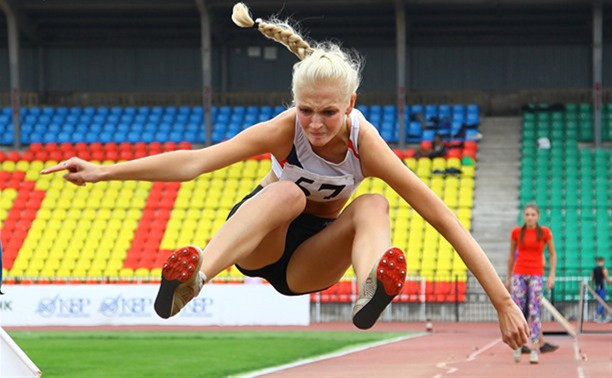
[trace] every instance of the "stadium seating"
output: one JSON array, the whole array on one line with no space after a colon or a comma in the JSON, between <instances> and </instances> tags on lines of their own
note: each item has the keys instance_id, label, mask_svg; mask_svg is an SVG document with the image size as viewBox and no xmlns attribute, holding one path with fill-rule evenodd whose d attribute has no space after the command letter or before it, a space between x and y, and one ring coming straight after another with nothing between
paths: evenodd
<instances>
[{"instance_id":1,"label":"stadium seating","mask_svg":"<svg viewBox=\"0 0 612 378\"><path fill-rule=\"evenodd\" d=\"M198 107L143 107L32 107L22 111L23 141L30 145L26 151L0 152L0 223L4 248L4 276L13 281L45 283L74 281L95 283L105 281L122 282L159 280L161 266L169 252L182 244L205 244L220 227L233 204L247 194L270 169L269 156L258 156L186 183L104 182L79 188L63 180L60 175L40 175L41 170L73 156L104 164L180 149L191 149L193 143L203 143L198 130L203 119L202 109ZM466 267L447 242L382 181L368 178L358 189L355 196L368 192L380 193L388 199L391 206L393 243L406 251L411 277L397 301L464 301L465 295ZM466 227L470 228L477 143L468 140L459 147L450 148L446 156L434 159L414 158L414 150L396 151L397 155L453 209ZM261 120L268 119L281 111L282 107L223 107L213 107L213 141L218 142ZM407 107L407 112L422 112L429 117L452 117L460 121L478 122L478 108L474 106L420 106ZM321 301L354 301L354 272L350 269L341 283L320 294ZM395 106L373 106L361 108L376 121L395 123ZM245 279L235 267L230 267L216 278L215 282L240 283ZM0 121L5 126L2 143L13 143L9 109L4 107ZM432 144L415 131L413 138L427 148Z\"/></svg>"},{"instance_id":2,"label":"stadium seating","mask_svg":"<svg viewBox=\"0 0 612 378\"><path fill-rule=\"evenodd\" d=\"M26 145L32 143L101 143L176 142L187 141L191 143L204 143L204 113L201 106L185 106L95 107L35 107L21 108L21 143ZM435 120L437 120L437 132L442 133L447 139L460 140L471 140L480 122L480 108L476 105L405 105L406 142L417 143L423 140L433 140ZM215 143L231 138L241 131L256 123L270 119L284 110L283 106L212 106L211 111L211 141ZM373 123L387 142L396 144L399 140L399 131L395 105L361 105L357 107ZM0 145L12 145L14 136L11 107L3 107L0 113ZM462 136L457 134L464 123L471 128ZM415 115L419 113L424 116L420 122Z\"/></svg>"},{"instance_id":3,"label":"stadium seating","mask_svg":"<svg viewBox=\"0 0 612 378\"><path fill-rule=\"evenodd\" d=\"M593 148L588 145L580 145L581 142L589 142L593 141L592 124L592 110L589 104L567 104L564 112L543 110L525 113L523 117L523 140L522 147L520 199L521 207L530 202L536 202L542 209L540 224L549 225L553 233L558 259L557 276L588 277L595 263L595 256L609 256L611 248L612 222L612 151L608 148ZM555 300L575 300L578 296L579 277L572 281L561 281L556 285ZM605 108L602 124L606 125L602 130L604 140L610 140L609 129L612 104L608 104ZM538 138L548 138L551 144L550 148L538 148Z\"/></svg>"}]
</instances>

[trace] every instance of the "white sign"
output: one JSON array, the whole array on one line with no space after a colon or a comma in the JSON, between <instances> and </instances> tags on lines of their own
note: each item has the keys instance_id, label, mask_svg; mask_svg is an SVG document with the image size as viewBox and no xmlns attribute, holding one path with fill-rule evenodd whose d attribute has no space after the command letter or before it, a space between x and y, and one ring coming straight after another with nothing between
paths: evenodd
<instances>
[{"instance_id":1,"label":"white sign","mask_svg":"<svg viewBox=\"0 0 612 378\"><path fill-rule=\"evenodd\" d=\"M309 325L309 295L290 297L279 294L269 285L206 285L198 297L194 299L175 316L166 320L161 318L154 312L153 305L159 286L155 284L143 284L139 285L6 285L2 288L6 295L0 297L0 326L45 326L58 325L81 326L106 325Z\"/></svg>"},{"instance_id":2,"label":"white sign","mask_svg":"<svg viewBox=\"0 0 612 378\"><path fill-rule=\"evenodd\" d=\"M14 341L1 327L0 330L0 377L40 377L42 374L40 370Z\"/></svg>"}]
</instances>

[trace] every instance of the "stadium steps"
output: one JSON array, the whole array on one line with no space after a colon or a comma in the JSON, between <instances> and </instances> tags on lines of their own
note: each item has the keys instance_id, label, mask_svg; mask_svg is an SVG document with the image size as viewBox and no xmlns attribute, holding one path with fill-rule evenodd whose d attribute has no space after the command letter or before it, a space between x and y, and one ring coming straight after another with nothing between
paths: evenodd
<instances>
[{"instance_id":1,"label":"stadium steps","mask_svg":"<svg viewBox=\"0 0 612 378\"><path fill-rule=\"evenodd\" d=\"M509 240L509 234L516 221L518 214L518 191L520 179L519 163L520 159L520 117L486 117L481 125L481 131L485 137L479 142L479 151L475 185L473 217L473 235L483 248L496 269L501 275L505 275Z\"/></svg>"}]
</instances>

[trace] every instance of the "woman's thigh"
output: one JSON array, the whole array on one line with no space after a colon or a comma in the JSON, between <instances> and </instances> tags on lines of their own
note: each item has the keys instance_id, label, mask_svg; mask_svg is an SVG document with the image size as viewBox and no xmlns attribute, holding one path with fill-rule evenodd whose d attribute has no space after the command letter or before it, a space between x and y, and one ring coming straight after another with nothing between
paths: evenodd
<instances>
[{"instance_id":1,"label":"woman's thigh","mask_svg":"<svg viewBox=\"0 0 612 378\"><path fill-rule=\"evenodd\" d=\"M305 203L305 198L302 191L294 183L284 181L271 184L241 205L231 216L224 226L223 237L238 237L232 230L241 230L241 233L251 234L264 232L262 239L256 247L247 255L234 262L242 268L250 270L258 269L275 262L279 260L283 253L288 228L291 223L301 212ZM255 216L260 220L248 230L242 230L242 224L245 219ZM293 206L286 206L289 202Z\"/></svg>"},{"instance_id":2,"label":"woman's thigh","mask_svg":"<svg viewBox=\"0 0 612 378\"><path fill-rule=\"evenodd\" d=\"M355 219L365 212L371 212L377 210L387 212L387 202L380 200L379 196L367 195L358 198L345 209L337 219L324 229L301 244L296 250L290 260L287 269L287 281L290 288L295 292L309 292L324 289L338 282L352 264L352 252L355 235ZM389 227L388 222L378 226L383 227ZM383 250L375 251L382 254Z\"/></svg>"}]
</instances>

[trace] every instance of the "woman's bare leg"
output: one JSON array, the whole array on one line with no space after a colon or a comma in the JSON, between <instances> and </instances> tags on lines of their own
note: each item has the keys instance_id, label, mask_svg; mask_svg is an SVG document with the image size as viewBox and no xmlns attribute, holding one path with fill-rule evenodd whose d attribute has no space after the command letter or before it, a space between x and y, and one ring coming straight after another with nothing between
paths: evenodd
<instances>
[{"instance_id":1,"label":"woman's bare leg","mask_svg":"<svg viewBox=\"0 0 612 378\"><path fill-rule=\"evenodd\" d=\"M286 233L289 225L304 209L306 202L304 194L294 182L280 181L267 186L259 193L242 204L238 210L219 230L206 247L203 254L201 270L210 280L229 266L237 264L246 269L257 269L279 260L284 250Z\"/></svg>"},{"instance_id":2,"label":"woman's bare leg","mask_svg":"<svg viewBox=\"0 0 612 378\"><path fill-rule=\"evenodd\" d=\"M290 260L287 271L287 282L292 291L298 293L318 290L330 286L339 281L352 263L357 277L358 288L361 286L380 257L390 246L390 238L389 206L387 201L382 195L368 194L356 198L341 214L333 223L300 245Z\"/></svg>"}]
</instances>

